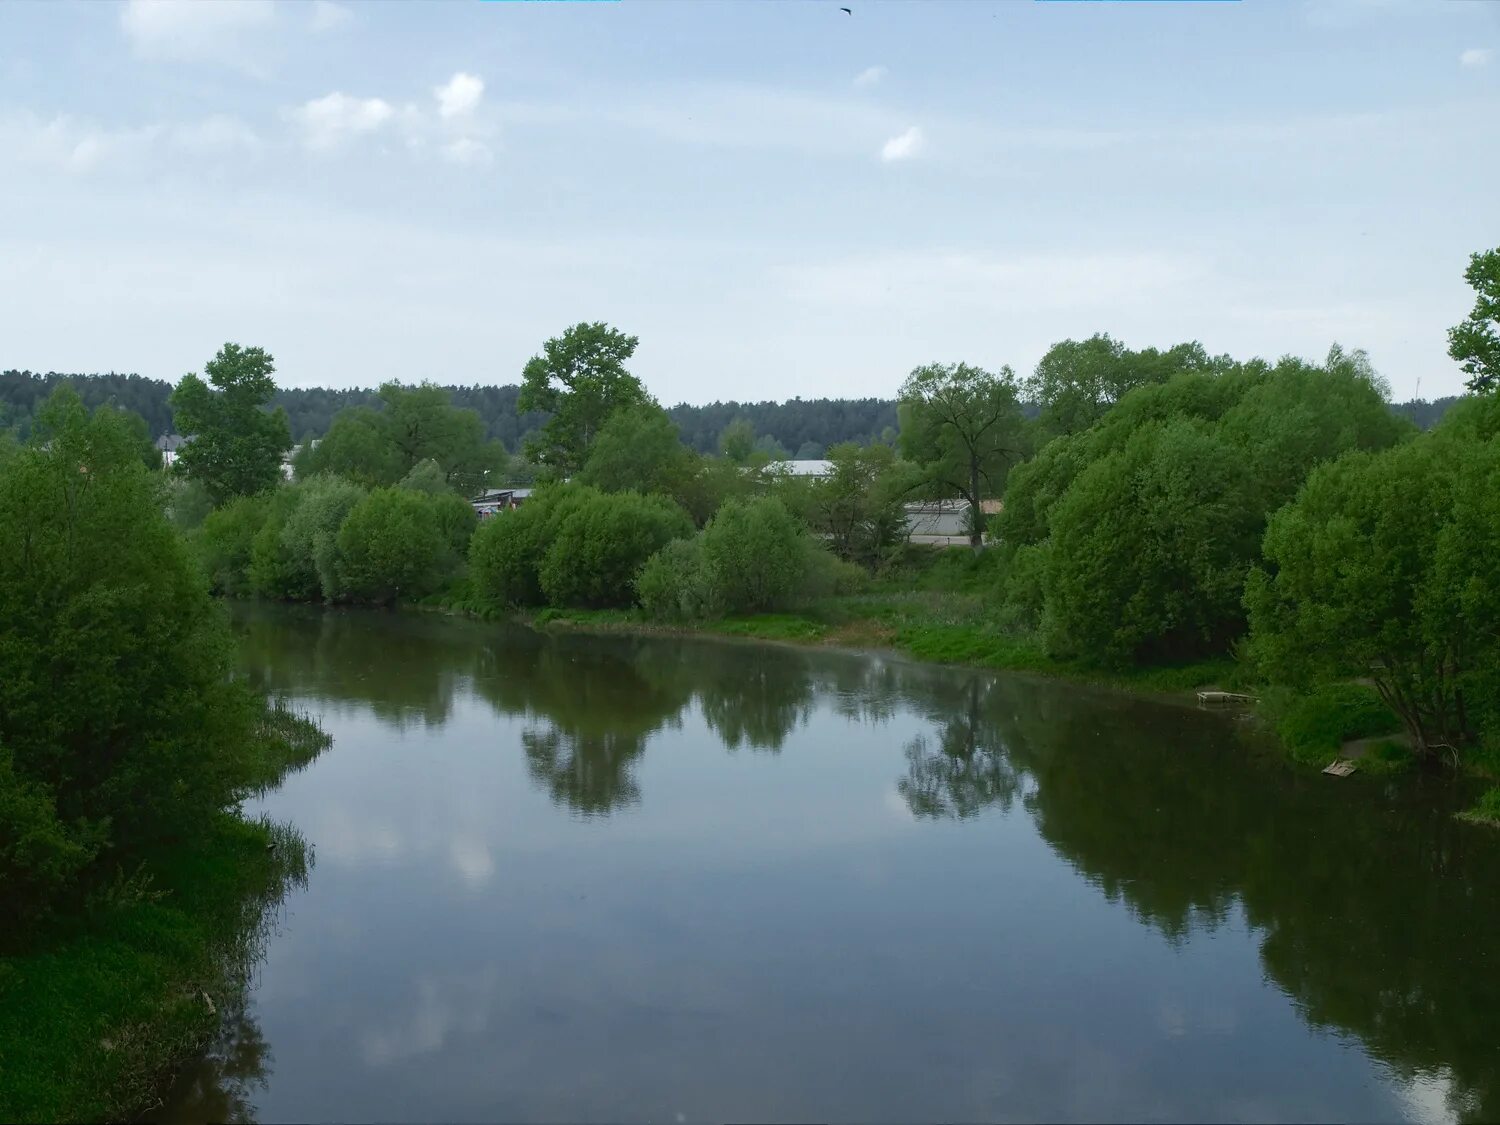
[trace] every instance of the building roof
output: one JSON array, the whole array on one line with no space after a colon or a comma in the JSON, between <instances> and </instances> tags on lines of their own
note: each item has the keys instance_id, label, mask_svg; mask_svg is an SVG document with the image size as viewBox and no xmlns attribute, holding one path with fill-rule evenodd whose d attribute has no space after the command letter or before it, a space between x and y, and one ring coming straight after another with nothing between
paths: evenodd
<instances>
[{"instance_id":1,"label":"building roof","mask_svg":"<svg viewBox=\"0 0 1500 1125\"><path fill-rule=\"evenodd\" d=\"M833 462L825 459L785 459L771 462L767 467L768 471L785 475L798 476L827 477L833 474Z\"/></svg>"}]
</instances>

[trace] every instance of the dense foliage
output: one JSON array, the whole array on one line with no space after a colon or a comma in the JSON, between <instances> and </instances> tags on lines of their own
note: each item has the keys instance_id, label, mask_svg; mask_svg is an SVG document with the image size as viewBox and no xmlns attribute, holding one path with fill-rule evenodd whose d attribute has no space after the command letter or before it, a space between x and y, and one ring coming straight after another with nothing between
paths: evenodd
<instances>
[{"instance_id":1,"label":"dense foliage","mask_svg":"<svg viewBox=\"0 0 1500 1125\"><path fill-rule=\"evenodd\" d=\"M527 442L527 457L563 476L575 472L583 465L596 438L614 411L643 406L652 401L638 378L624 368L639 340L602 323L578 323L544 344L542 353L531 358L525 366L518 408L547 414L547 422Z\"/></svg>"},{"instance_id":2,"label":"dense foliage","mask_svg":"<svg viewBox=\"0 0 1500 1125\"><path fill-rule=\"evenodd\" d=\"M1038 622L1052 654L1116 665L1184 660L1225 652L1245 628L1241 596L1245 576L1258 557L1265 520L1291 497L1312 468L1349 450L1387 448L1402 440L1409 428L1385 408L1379 383L1361 354L1333 350L1323 368L1288 359L1276 365L1219 363L1213 372L1188 371L1132 391L1085 431L1056 438L1013 475L996 531L1015 567L1006 585L1015 620Z\"/></svg>"},{"instance_id":3,"label":"dense foliage","mask_svg":"<svg viewBox=\"0 0 1500 1125\"><path fill-rule=\"evenodd\" d=\"M331 568L337 579L333 597L378 604L391 604L403 598L415 600L437 591L459 571L475 519L472 508L453 492L437 495L407 488L391 487L372 491L353 505L337 531L335 560Z\"/></svg>"},{"instance_id":4,"label":"dense foliage","mask_svg":"<svg viewBox=\"0 0 1500 1125\"><path fill-rule=\"evenodd\" d=\"M1494 437L1500 401L1476 400L1438 430L1385 452L1353 454L1314 471L1298 498L1273 516L1265 537L1265 563L1250 575L1246 597L1252 619L1251 653L1267 674L1290 684L1367 676L1405 726L1418 752L1461 752L1478 744L1500 715L1500 589L1493 580L1494 560L1500 557L1500 443Z\"/></svg>"},{"instance_id":5,"label":"dense foliage","mask_svg":"<svg viewBox=\"0 0 1500 1125\"><path fill-rule=\"evenodd\" d=\"M409 387L389 382L380 388L376 407L356 406L337 414L324 438L302 445L293 461L298 477L333 472L372 489L397 484L419 465L429 464L444 484L467 497L475 493L506 463L504 447L496 440L485 438L483 422L475 411L452 406L448 392L428 382Z\"/></svg>"},{"instance_id":6,"label":"dense foliage","mask_svg":"<svg viewBox=\"0 0 1500 1125\"><path fill-rule=\"evenodd\" d=\"M184 545L163 512L160 477L141 464L132 432L116 410L100 409L90 415L76 395L63 388L38 412L32 442L0 453L0 811L0 901L8 918L25 922L67 901L88 872L128 862L163 839L188 837L243 793L254 778L255 705L252 696L230 678L231 641L227 627Z\"/></svg>"},{"instance_id":7,"label":"dense foliage","mask_svg":"<svg viewBox=\"0 0 1500 1125\"><path fill-rule=\"evenodd\" d=\"M668 621L682 621L737 614L759 613L783 609L817 596L853 592L858 583L847 572L862 576L863 572L832 557L782 502L774 496L762 496L754 500L728 500L696 539L670 543L650 559L641 570L635 584L641 605L651 617Z\"/></svg>"},{"instance_id":8,"label":"dense foliage","mask_svg":"<svg viewBox=\"0 0 1500 1125\"><path fill-rule=\"evenodd\" d=\"M627 606L635 600L633 581L645 560L670 541L690 535L694 525L682 508L665 497L628 492L608 494L588 486L568 484L543 488L521 509L486 521L475 534L470 549L470 581L478 596L492 604L516 606L541 605L588 607Z\"/></svg>"},{"instance_id":9,"label":"dense foliage","mask_svg":"<svg viewBox=\"0 0 1500 1125\"><path fill-rule=\"evenodd\" d=\"M964 363L946 365L934 364L914 370L903 385L899 396L902 450L909 459L923 466L930 483L930 494L936 498L959 497L969 504L971 545L978 551L982 544L986 520L982 503L1003 493L1009 469L1023 458L1027 441L1016 379L1008 367L996 375Z\"/></svg>"},{"instance_id":10,"label":"dense foliage","mask_svg":"<svg viewBox=\"0 0 1500 1125\"><path fill-rule=\"evenodd\" d=\"M193 374L185 375L170 399L176 429L193 440L178 452L179 469L202 484L216 503L266 490L282 478L281 459L292 444L285 412L266 409L275 391L273 358L261 348L227 343L205 367L208 383Z\"/></svg>"},{"instance_id":11,"label":"dense foliage","mask_svg":"<svg viewBox=\"0 0 1500 1125\"><path fill-rule=\"evenodd\" d=\"M1471 391L1481 393L1500 389L1500 248L1473 254L1464 277L1476 293L1475 304L1468 318L1449 331L1449 353L1469 377L1468 386Z\"/></svg>"}]
</instances>

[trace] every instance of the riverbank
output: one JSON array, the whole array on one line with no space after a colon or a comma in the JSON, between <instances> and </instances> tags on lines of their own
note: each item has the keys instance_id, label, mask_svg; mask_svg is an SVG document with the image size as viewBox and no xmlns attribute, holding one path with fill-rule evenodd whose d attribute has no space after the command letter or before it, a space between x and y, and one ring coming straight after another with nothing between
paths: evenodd
<instances>
[{"instance_id":1,"label":"riverbank","mask_svg":"<svg viewBox=\"0 0 1500 1125\"><path fill-rule=\"evenodd\" d=\"M217 1035L220 1013L241 1000L260 954L267 915L290 887L305 882L312 856L292 828L227 810L213 819L197 837L153 855L92 893L83 912L57 920L19 951L0 958L0 1121L121 1120L147 1113L178 1067L198 1053ZM273 706L260 741L261 785L272 785L290 769L301 768L329 744L326 735L305 719Z\"/></svg>"},{"instance_id":2,"label":"riverbank","mask_svg":"<svg viewBox=\"0 0 1500 1125\"><path fill-rule=\"evenodd\" d=\"M1303 767L1321 769L1336 757L1354 757L1365 775L1388 776L1411 769L1415 761L1399 735L1400 722L1367 684L1337 684L1302 693L1255 683L1244 666L1229 657L1173 666L1112 669L1050 658L1036 637L1016 631L1001 620L987 588L994 582L986 564L965 552L949 552L935 564L896 583L877 584L873 592L813 599L792 612L736 616L694 622L662 623L638 609L547 609L516 612L513 618L538 628L659 635L712 635L797 645L891 651L919 661L1039 676L1197 705L1196 691L1221 690L1254 696L1253 712L1276 738L1286 755ZM453 596L433 600L433 606L480 617L493 617L495 612Z\"/></svg>"}]
</instances>

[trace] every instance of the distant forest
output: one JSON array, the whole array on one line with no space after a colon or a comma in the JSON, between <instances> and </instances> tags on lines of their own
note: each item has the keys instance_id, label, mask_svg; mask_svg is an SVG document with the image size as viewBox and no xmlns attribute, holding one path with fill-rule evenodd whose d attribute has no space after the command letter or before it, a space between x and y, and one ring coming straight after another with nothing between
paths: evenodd
<instances>
[{"instance_id":1,"label":"distant forest","mask_svg":"<svg viewBox=\"0 0 1500 1125\"><path fill-rule=\"evenodd\" d=\"M875 398L847 399L795 399L784 402L716 402L700 406L678 404L667 411L681 430L683 442L702 453L716 452L719 435L734 419L749 420L764 447L774 445L799 458L821 458L830 446L846 441L868 443L894 432L897 422L895 401ZM59 383L70 383L90 408L108 402L143 416L153 438L173 432L171 411L166 402L174 385L164 380L116 373L85 375L8 370L0 373L0 429L13 429L25 438L37 407ZM518 386L446 386L456 406L474 409L485 422L488 437L499 438L510 452L518 451L523 437L545 421L543 414L517 414ZM374 389L285 388L279 391L274 401L286 410L294 438L299 441L325 434L335 413L347 407L377 403ZM1434 425L1457 399L1453 396L1394 404L1391 408L1426 429Z\"/></svg>"}]
</instances>

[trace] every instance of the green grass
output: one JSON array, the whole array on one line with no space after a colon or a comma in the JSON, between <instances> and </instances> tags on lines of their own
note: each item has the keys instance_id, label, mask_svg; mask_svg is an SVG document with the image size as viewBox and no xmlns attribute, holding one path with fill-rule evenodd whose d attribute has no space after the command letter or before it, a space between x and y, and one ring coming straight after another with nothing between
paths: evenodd
<instances>
[{"instance_id":1,"label":"green grass","mask_svg":"<svg viewBox=\"0 0 1500 1125\"><path fill-rule=\"evenodd\" d=\"M202 998L206 992L221 1011L244 986L260 951L260 923L267 907L279 899L289 880L305 879L306 857L302 841L288 829L223 813L200 840L146 862L150 883L138 878L110 901L54 931L38 951L0 958L0 1121L116 1120L140 1111L173 1068L211 1039L219 1023Z\"/></svg>"},{"instance_id":2,"label":"green grass","mask_svg":"<svg viewBox=\"0 0 1500 1125\"><path fill-rule=\"evenodd\" d=\"M640 610L541 610L528 618L533 625L616 631L713 634L791 643L891 648L927 662L966 665L1054 676L1082 682L1156 692L1179 692L1209 684L1231 685L1237 682L1238 666L1229 658L1174 667L1114 670L1057 661L1046 656L1036 638L1011 632L996 621L992 604L983 595L952 589L921 588L822 598L794 612L737 616L683 625L665 625L651 621ZM930 585L962 585L977 570L967 549L945 552L956 560L933 566L926 574L937 576Z\"/></svg>"},{"instance_id":3,"label":"green grass","mask_svg":"<svg viewBox=\"0 0 1500 1125\"><path fill-rule=\"evenodd\" d=\"M305 881L309 859L303 840L288 827L226 811L217 815L195 835L140 856L96 886L83 911L61 918L0 959L0 1121L116 1120L140 1113L174 1069L212 1040L220 1022L203 998L207 993L220 1013L240 999L261 951L263 918L291 883ZM258 787L269 787L291 770L302 768L330 744L325 732L280 701L270 701L258 722L253 750Z\"/></svg>"},{"instance_id":4,"label":"green grass","mask_svg":"<svg viewBox=\"0 0 1500 1125\"><path fill-rule=\"evenodd\" d=\"M1472 807L1459 815L1464 819L1500 828L1500 786L1489 788Z\"/></svg>"},{"instance_id":5,"label":"green grass","mask_svg":"<svg viewBox=\"0 0 1500 1125\"><path fill-rule=\"evenodd\" d=\"M1267 692L1262 700L1262 710L1272 722L1279 736L1294 759L1308 765L1326 765L1346 741L1394 733L1400 729L1399 721L1371 687L1355 683L1340 683L1320 686L1308 693L1296 693L1284 688ZM1399 759L1390 752L1384 752L1383 762L1393 764Z\"/></svg>"}]
</instances>

